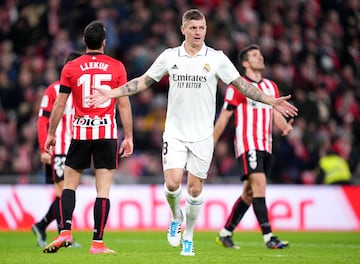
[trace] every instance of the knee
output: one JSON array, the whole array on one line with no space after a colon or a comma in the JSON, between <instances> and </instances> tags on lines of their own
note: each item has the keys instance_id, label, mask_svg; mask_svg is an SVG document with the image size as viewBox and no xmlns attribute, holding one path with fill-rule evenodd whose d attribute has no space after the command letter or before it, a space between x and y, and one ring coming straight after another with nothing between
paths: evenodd
<instances>
[{"instance_id":1,"label":"knee","mask_svg":"<svg viewBox=\"0 0 360 264\"><path fill-rule=\"evenodd\" d=\"M173 192L177 191L180 187L180 183L178 183L173 181L169 181L165 183L165 186L168 191Z\"/></svg>"},{"instance_id":2,"label":"knee","mask_svg":"<svg viewBox=\"0 0 360 264\"><path fill-rule=\"evenodd\" d=\"M251 204L253 199L253 193L251 189L247 189L249 190L244 191L242 195L242 200L247 204Z\"/></svg>"},{"instance_id":3,"label":"knee","mask_svg":"<svg viewBox=\"0 0 360 264\"><path fill-rule=\"evenodd\" d=\"M201 195L202 191L202 185L191 185L190 187L189 185L187 190L189 195L193 197L197 197Z\"/></svg>"}]
</instances>

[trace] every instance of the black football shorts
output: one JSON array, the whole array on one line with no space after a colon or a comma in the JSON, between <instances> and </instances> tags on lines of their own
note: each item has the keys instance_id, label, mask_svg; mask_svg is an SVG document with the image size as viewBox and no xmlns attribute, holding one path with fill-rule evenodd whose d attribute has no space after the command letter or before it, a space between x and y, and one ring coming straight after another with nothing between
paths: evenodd
<instances>
[{"instance_id":1,"label":"black football shorts","mask_svg":"<svg viewBox=\"0 0 360 264\"><path fill-rule=\"evenodd\" d=\"M104 168L109 169L113 169L117 168L118 161L117 148L117 140L115 139L84 140L76 140L72 139L68 152L65 163L68 166L74 169L85 169L90 168L92 160L95 169Z\"/></svg>"}]
</instances>

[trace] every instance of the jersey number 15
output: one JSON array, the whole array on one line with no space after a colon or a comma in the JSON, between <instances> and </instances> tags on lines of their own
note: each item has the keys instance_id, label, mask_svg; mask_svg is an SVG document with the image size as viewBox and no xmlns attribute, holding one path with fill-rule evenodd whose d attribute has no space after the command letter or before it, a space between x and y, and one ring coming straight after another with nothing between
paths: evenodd
<instances>
[{"instance_id":1,"label":"jersey number 15","mask_svg":"<svg viewBox=\"0 0 360 264\"><path fill-rule=\"evenodd\" d=\"M84 108L89 108L90 106L86 103L85 99L89 96L90 96L92 88L94 87L99 88L106 90L111 90L110 86L106 84L103 84L103 82L107 82L111 81L113 75L109 74L83 74L78 80L78 86L82 86L82 104ZM111 105L111 100L107 100L107 101L103 103L99 106L96 108L105 108Z\"/></svg>"}]
</instances>

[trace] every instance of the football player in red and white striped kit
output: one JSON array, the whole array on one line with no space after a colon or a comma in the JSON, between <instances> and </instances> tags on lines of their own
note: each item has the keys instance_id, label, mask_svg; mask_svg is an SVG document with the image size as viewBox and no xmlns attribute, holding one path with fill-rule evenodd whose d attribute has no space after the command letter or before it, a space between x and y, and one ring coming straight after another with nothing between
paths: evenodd
<instances>
[{"instance_id":1,"label":"football player in red and white striped kit","mask_svg":"<svg viewBox=\"0 0 360 264\"><path fill-rule=\"evenodd\" d=\"M284 248L288 246L288 242L279 240L272 232L271 226L269 221L265 195L266 191L266 175L269 169L272 150L272 122L281 130L283 135L287 135L292 129L293 118L288 123L284 116L271 106L260 102L257 102L241 94L237 89L230 85L227 89L222 110L215 124L214 133L214 143L218 141L233 113L235 114L235 124L236 128L234 141L235 155L239 162L241 179L243 182L243 193L236 201L228 218L224 226L220 231L216 240L219 244L229 248L239 249L239 246L234 243L232 239L233 232L250 206L253 205L254 212L256 216L261 229L266 247L271 249ZM239 60L245 71L244 79L268 95L276 97L280 97L277 85L272 81L263 77L262 74L265 67L263 56L258 45L254 44L246 47L239 53Z\"/></svg>"},{"instance_id":2,"label":"football player in red and white striped kit","mask_svg":"<svg viewBox=\"0 0 360 264\"><path fill-rule=\"evenodd\" d=\"M118 165L118 149L116 111L116 106L118 101L120 118L123 126L124 138L120 146L119 151L124 158L131 155L133 151L133 132L131 106L128 97L108 100L95 108L89 105L86 99L93 91L92 87L101 87L106 90L110 90L127 83L127 74L124 65L119 61L104 54L106 31L102 21L92 21L84 30L83 39L86 45L86 53L80 57L66 64L61 72L60 85L60 91L50 117L50 125L47 139L45 145L45 150L49 152L51 147L56 145L55 131L63 114L68 97L72 94L75 111L73 126L73 137L66 157L65 166L64 188L60 199L61 213L61 231L59 237L43 249L44 253L55 253L59 248L71 246L73 239L71 231L72 223L72 217L75 206L75 192L80 182L80 177L84 169L90 168L92 161L95 169L96 190L97 194L94 205L94 224L93 237L90 249L90 254L114 254L115 252L105 246L103 239L104 231L110 208L109 194L114 172Z\"/></svg>"},{"instance_id":3,"label":"football player in red and white striped kit","mask_svg":"<svg viewBox=\"0 0 360 264\"><path fill-rule=\"evenodd\" d=\"M37 122L38 136L38 140L40 152L40 159L43 164L45 164L45 182L48 184L54 184L55 190L55 197L46 214L43 218L32 226L32 231L37 237L37 244L42 247L46 247L46 229L51 222L56 219L58 228L60 227L60 209L59 205L60 197L63 188L64 170L66 154L68 150L72 136L72 124L74 112L73 109L73 105L71 95L68 100L67 99L65 110L55 134L56 138L56 145L54 146L52 155L51 155L45 151L45 143L48 132L49 118L54 105L54 103L59 93L60 81L58 80L49 85L45 90L41 102ZM66 63L82 55L77 52L71 52L64 61Z\"/></svg>"}]
</instances>

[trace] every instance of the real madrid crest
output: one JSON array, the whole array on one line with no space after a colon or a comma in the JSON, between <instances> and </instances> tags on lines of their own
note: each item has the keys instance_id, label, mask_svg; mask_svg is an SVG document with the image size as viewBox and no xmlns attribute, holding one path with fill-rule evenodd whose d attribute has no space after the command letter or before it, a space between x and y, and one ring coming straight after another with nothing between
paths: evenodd
<instances>
[{"instance_id":1,"label":"real madrid crest","mask_svg":"<svg viewBox=\"0 0 360 264\"><path fill-rule=\"evenodd\" d=\"M210 66L207 62L203 67L203 71L206 73L210 72Z\"/></svg>"}]
</instances>

